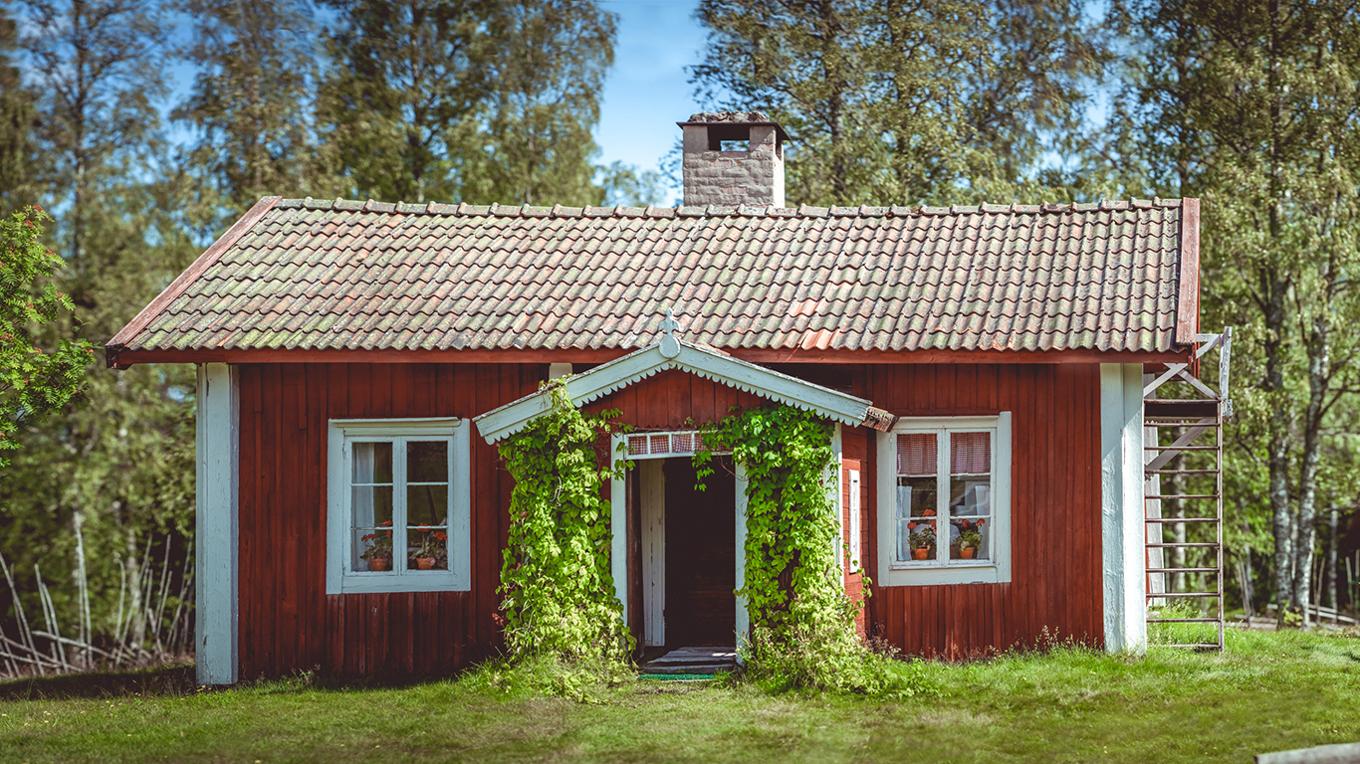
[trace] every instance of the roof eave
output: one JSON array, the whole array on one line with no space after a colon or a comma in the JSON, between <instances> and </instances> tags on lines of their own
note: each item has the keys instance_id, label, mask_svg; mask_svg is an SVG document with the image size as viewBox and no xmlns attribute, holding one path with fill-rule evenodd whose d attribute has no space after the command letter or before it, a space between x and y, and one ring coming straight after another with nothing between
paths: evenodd
<instances>
[{"instance_id":1,"label":"roof eave","mask_svg":"<svg viewBox=\"0 0 1360 764\"><path fill-rule=\"evenodd\" d=\"M497 349L338 349L276 348L246 349L198 348L134 348L111 344L106 346L106 365L120 369L150 363L453 363L547 364L556 362L590 364L606 363L633 351L626 348ZM764 348L740 348L723 351L731 357L754 363L821 364L1022 364L1155 363L1186 362L1194 347L1177 345L1167 349L1140 351L1058 350L1013 351L935 350L877 351L827 349L815 350Z\"/></svg>"},{"instance_id":2,"label":"roof eave","mask_svg":"<svg viewBox=\"0 0 1360 764\"><path fill-rule=\"evenodd\" d=\"M106 343L106 364L114 367L116 359L137 336L144 330L209 267L214 263L270 210L281 200L281 196L266 196L257 202L156 297Z\"/></svg>"}]
</instances>

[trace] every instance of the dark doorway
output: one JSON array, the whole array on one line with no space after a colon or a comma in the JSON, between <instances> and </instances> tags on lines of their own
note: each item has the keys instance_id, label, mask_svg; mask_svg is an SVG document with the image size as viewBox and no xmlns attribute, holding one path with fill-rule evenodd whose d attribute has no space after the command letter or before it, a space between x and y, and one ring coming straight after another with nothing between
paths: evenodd
<instances>
[{"instance_id":1,"label":"dark doorway","mask_svg":"<svg viewBox=\"0 0 1360 764\"><path fill-rule=\"evenodd\" d=\"M735 546L735 485L730 459L715 458L715 472L705 479L706 491L696 491L695 471L689 459L665 459L665 640L668 647L688 646L733 645L735 629Z\"/></svg>"}]
</instances>

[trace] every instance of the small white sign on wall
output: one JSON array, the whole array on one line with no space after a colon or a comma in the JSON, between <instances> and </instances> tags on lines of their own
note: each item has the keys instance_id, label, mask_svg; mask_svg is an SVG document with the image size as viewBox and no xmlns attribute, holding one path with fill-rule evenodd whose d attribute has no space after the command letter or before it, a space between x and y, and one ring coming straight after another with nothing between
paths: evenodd
<instances>
[{"instance_id":1,"label":"small white sign on wall","mask_svg":"<svg viewBox=\"0 0 1360 764\"><path fill-rule=\"evenodd\" d=\"M848 545L851 570L858 570L861 566L861 509L860 486L860 471L852 468L849 472L849 502Z\"/></svg>"}]
</instances>

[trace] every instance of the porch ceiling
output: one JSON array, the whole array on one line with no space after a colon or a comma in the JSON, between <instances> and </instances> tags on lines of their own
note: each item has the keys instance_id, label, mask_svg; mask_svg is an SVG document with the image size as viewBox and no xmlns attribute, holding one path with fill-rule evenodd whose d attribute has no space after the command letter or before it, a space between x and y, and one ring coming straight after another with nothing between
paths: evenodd
<instances>
[{"instance_id":1,"label":"porch ceiling","mask_svg":"<svg viewBox=\"0 0 1360 764\"><path fill-rule=\"evenodd\" d=\"M656 343L567 379L567 394L576 405L587 404L663 371L680 370L783 404L814 412L839 423L887 430L895 418L866 400L738 359L715 349L684 342L667 333ZM536 417L548 411L552 402L544 391L539 391L478 416L474 420L480 434L490 443L495 443L523 429Z\"/></svg>"}]
</instances>

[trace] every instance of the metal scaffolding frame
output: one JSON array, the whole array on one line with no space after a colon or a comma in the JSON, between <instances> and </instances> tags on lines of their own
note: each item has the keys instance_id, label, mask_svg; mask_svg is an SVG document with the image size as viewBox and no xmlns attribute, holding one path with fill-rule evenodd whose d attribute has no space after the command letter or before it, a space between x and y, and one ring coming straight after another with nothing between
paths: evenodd
<instances>
[{"instance_id":1,"label":"metal scaffolding frame","mask_svg":"<svg viewBox=\"0 0 1360 764\"><path fill-rule=\"evenodd\" d=\"M1231 327L1218 334L1198 334L1194 362L1166 364L1160 371L1149 365L1144 387L1145 500L1144 508L1147 578L1145 617L1151 631L1157 624L1212 624L1215 638L1178 638L1158 644L1204 650L1223 650L1225 628L1223 524L1223 425L1233 412L1229 389L1229 367L1232 333ZM1213 351L1217 351L1217 369L1207 367ZM1203 379L1209 371L1217 371L1216 378Z\"/></svg>"}]
</instances>

